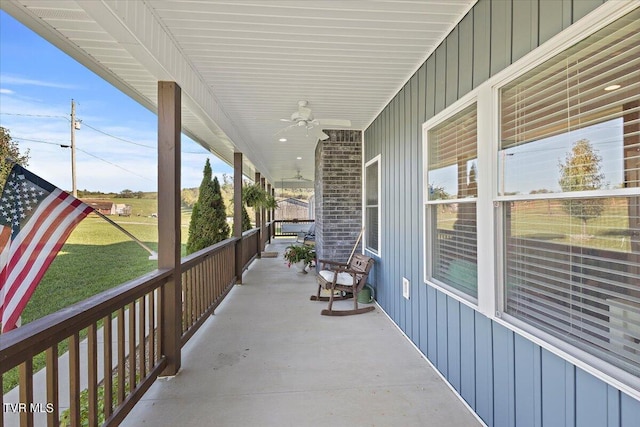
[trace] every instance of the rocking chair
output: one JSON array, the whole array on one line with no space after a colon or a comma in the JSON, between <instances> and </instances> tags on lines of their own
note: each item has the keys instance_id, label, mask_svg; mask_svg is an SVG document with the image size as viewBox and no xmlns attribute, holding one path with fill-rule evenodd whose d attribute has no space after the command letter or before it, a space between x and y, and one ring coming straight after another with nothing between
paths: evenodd
<instances>
[{"instance_id":1,"label":"rocking chair","mask_svg":"<svg viewBox=\"0 0 640 427\"><path fill-rule=\"evenodd\" d=\"M318 261L321 265L321 270L318 274L317 278L318 282L318 291L316 296L312 296L310 300L327 301L329 302L327 309L322 310L321 314L331 316L342 316L366 313L375 309L373 306L358 308L358 293L363 288L366 283L369 272L374 264L374 260L370 257L360 254L356 254L351 257L349 264L325 260ZM354 298L354 308L350 310L332 310L333 301L340 300L344 300L350 298ZM322 288L329 290L331 296L327 297L321 297L320 294ZM336 296L336 291L341 292L343 296Z\"/></svg>"}]
</instances>

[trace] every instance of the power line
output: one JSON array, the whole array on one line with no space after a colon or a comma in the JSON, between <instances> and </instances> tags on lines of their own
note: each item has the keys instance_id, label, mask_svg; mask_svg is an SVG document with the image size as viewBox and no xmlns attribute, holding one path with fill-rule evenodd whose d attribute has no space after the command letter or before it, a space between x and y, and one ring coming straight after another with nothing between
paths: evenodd
<instances>
[{"instance_id":1,"label":"power line","mask_svg":"<svg viewBox=\"0 0 640 427\"><path fill-rule=\"evenodd\" d=\"M109 161L98 156L76 147L76 150L80 151L88 155L118 168L149 181L154 181L145 177L116 164ZM15 137L11 138L17 141L26 141L39 143L58 146L64 148L69 148L69 145L40 140Z\"/></svg>"},{"instance_id":2,"label":"power line","mask_svg":"<svg viewBox=\"0 0 640 427\"><path fill-rule=\"evenodd\" d=\"M122 138L101 130L81 121L82 124L91 129L104 135L126 143L146 148L152 149L156 150L156 147L143 144L132 141ZM70 122L70 120L67 116L47 115L26 114L18 113L12 113L0 112L0 114L17 116L34 117L57 118L63 118ZM203 149L203 152L181 151L181 153L186 154L212 154L208 151ZM15 139L21 139L27 141L36 142L40 142L47 143L43 141L31 140L24 138L14 138Z\"/></svg>"},{"instance_id":3,"label":"power line","mask_svg":"<svg viewBox=\"0 0 640 427\"><path fill-rule=\"evenodd\" d=\"M144 176L140 175L121 166L111 162L96 155L90 153L77 147L76 146L76 150L80 151L90 156L109 164L125 171L132 174L149 181L153 182L154 181Z\"/></svg>"},{"instance_id":4,"label":"power line","mask_svg":"<svg viewBox=\"0 0 640 427\"><path fill-rule=\"evenodd\" d=\"M14 113L0 112L0 114L7 115L17 116L32 117L56 118L62 118L68 120L66 121L70 121L69 117L64 116L52 115L40 115L34 114L18 113Z\"/></svg>"},{"instance_id":5,"label":"power line","mask_svg":"<svg viewBox=\"0 0 640 427\"><path fill-rule=\"evenodd\" d=\"M104 135L133 145L140 146L146 148L154 149L154 151L156 147L151 146L135 142L113 135L101 130L89 125L84 122L82 122L82 124L91 129Z\"/></svg>"},{"instance_id":6,"label":"power line","mask_svg":"<svg viewBox=\"0 0 640 427\"><path fill-rule=\"evenodd\" d=\"M69 144L58 143L34 139L15 137L12 136L12 139L18 141L26 141L40 143L46 144L59 146L63 148L69 148Z\"/></svg>"}]
</instances>

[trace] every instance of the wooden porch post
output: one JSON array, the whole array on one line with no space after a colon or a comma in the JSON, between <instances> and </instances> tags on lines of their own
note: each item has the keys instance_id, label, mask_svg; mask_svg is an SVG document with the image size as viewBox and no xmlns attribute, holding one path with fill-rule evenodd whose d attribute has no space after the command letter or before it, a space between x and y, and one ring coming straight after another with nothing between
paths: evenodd
<instances>
[{"instance_id":1,"label":"wooden porch post","mask_svg":"<svg viewBox=\"0 0 640 427\"><path fill-rule=\"evenodd\" d=\"M242 247L242 168L243 154L235 152L234 155L234 222L233 236L239 239L236 243L235 252L235 267L236 283L241 285L242 281L243 266Z\"/></svg>"},{"instance_id":2,"label":"wooden porch post","mask_svg":"<svg viewBox=\"0 0 640 427\"><path fill-rule=\"evenodd\" d=\"M275 236L275 227L274 225L271 229L271 237L274 238ZM275 187L272 187L271 193L272 197L276 198L275 197ZM272 221L275 221L275 209L273 209L272 212Z\"/></svg>"},{"instance_id":3,"label":"wooden porch post","mask_svg":"<svg viewBox=\"0 0 640 427\"><path fill-rule=\"evenodd\" d=\"M273 211L271 207L267 212L267 221L268 223L272 223L273 219L273 214L272 216ZM271 224L268 231L266 238L269 244L270 242L271 244L271 230L272 224ZM267 192L270 196L272 191L272 186L269 182L267 185Z\"/></svg>"},{"instance_id":4,"label":"wooden porch post","mask_svg":"<svg viewBox=\"0 0 640 427\"><path fill-rule=\"evenodd\" d=\"M180 214L181 122L181 89L176 82L160 81L158 85L158 237L158 269L173 269L173 274L163 288L161 296L161 352L167 359L167 366L161 375L165 376L175 375L179 371L181 364L182 304L181 285L181 233Z\"/></svg>"},{"instance_id":5,"label":"wooden porch post","mask_svg":"<svg viewBox=\"0 0 640 427\"><path fill-rule=\"evenodd\" d=\"M262 206L260 210L261 212L261 222L260 226L261 232L259 242L260 240L260 252L264 251L266 242L266 232L265 234L266 226L266 209ZM266 178L262 177L260 180L261 189L266 190Z\"/></svg>"},{"instance_id":6,"label":"wooden porch post","mask_svg":"<svg viewBox=\"0 0 640 427\"><path fill-rule=\"evenodd\" d=\"M261 247L262 234L261 221L261 209L254 206L255 218L256 227L258 228L257 248L257 257L260 258L262 250ZM255 172L255 185L260 185L261 181L261 176L260 172Z\"/></svg>"}]
</instances>

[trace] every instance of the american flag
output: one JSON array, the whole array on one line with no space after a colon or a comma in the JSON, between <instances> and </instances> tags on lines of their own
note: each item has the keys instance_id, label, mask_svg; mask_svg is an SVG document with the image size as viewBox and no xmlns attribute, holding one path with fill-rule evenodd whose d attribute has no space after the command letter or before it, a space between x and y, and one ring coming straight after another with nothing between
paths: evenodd
<instances>
[{"instance_id":1,"label":"american flag","mask_svg":"<svg viewBox=\"0 0 640 427\"><path fill-rule=\"evenodd\" d=\"M75 226L94 209L18 165L14 165L7 179L0 201L0 321L3 333L12 330L42 277Z\"/></svg>"}]
</instances>

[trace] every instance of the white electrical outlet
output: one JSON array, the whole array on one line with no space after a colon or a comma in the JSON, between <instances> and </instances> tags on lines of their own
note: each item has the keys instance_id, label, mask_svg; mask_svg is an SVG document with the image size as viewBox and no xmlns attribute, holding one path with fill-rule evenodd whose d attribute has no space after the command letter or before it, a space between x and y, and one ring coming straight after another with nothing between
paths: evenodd
<instances>
[{"instance_id":1,"label":"white electrical outlet","mask_svg":"<svg viewBox=\"0 0 640 427\"><path fill-rule=\"evenodd\" d=\"M410 281L406 278L403 277L402 280L403 293L403 297L408 300L410 299Z\"/></svg>"}]
</instances>

